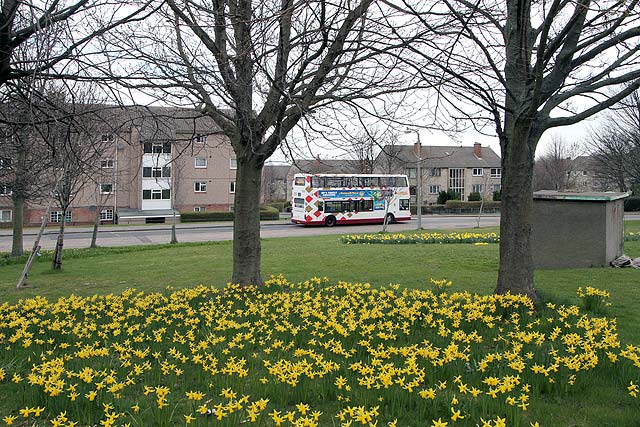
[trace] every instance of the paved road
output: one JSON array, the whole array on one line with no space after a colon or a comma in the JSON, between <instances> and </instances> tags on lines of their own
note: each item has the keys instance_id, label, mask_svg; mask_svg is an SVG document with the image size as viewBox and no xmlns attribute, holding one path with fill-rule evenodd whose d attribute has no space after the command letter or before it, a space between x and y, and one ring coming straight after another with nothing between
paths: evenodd
<instances>
[{"instance_id":1,"label":"paved road","mask_svg":"<svg viewBox=\"0 0 640 427\"><path fill-rule=\"evenodd\" d=\"M170 227L166 224L160 225L128 226L107 226L101 228L98 239L98 246L121 246L151 244L168 243L170 239ZM267 222L261 223L261 234L263 238L358 233L377 232L381 230L381 225L363 225L337 226L332 228L322 227L306 227L292 224L286 220ZM214 241L231 240L233 236L232 222L197 224L189 223L177 225L177 235L180 242ZM470 228L476 225L477 217L456 215L451 216L439 215L431 215L422 217L422 227L428 229L445 229ZM91 239L92 227L69 227L65 233L65 248L80 248L89 246ZM57 227L48 227L41 241L42 249L53 249L57 238ZM0 233L0 251L9 251L11 247L11 229L2 229ZM389 225L388 231L398 231L415 229L417 224L415 219L410 222ZM24 239L25 249L30 250L38 230L34 229L26 229ZM481 226L489 226L498 225L500 216L494 215L481 217Z\"/></svg>"}]
</instances>

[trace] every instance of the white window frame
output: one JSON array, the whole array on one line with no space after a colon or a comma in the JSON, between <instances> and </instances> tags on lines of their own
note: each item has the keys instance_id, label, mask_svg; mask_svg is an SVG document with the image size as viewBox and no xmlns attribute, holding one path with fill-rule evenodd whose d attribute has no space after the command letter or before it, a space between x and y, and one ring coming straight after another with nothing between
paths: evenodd
<instances>
[{"instance_id":1,"label":"white window frame","mask_svg":"<svg viewBox=\"0 0 640 427\"><path fill-rule=\"evenodd\" d=\"M112 158L106 158L100 160L100 165L101 169L113 169L115 166L115 160Z\"/></svg>"},{"instance_id":2,"label":"white window frame","mask_svg":"<svg viewBox=\"0 0 640 427\"><path fill-rule=\"evenodd\" d=\"M484 192L484 185L482 184L472 184L472 193L476 192L482 195Z\"/></svg>"},{"instance_id":3,"label":"white window frame","mask_svg":"<svg viewBox=\"0 0 640 427\"><path fill-rule=\"evenodd\" d=\"M207 135L203 134L198 134L193 137L193 143L196 144L206 144L207 140Z\"/></svg>"},{"instance_id":4,"label":"white window frame","mask_svg":"<svg viewBox=\"0 0 640 427\"><path fill-rule=\"evenodd\" d=\"M439 193L441 190L441 186L438 184L433 184L429 185L429 194L439 194ZM432 190L436 189L435 190L435 191Z\"/></svg>"},{"instance_id":5,"label":"white window frame","mask_svg":"<svg viewBox=\"0 0 640 427\"><path fill-rule=\"evenodd\" d=\"M480 177L483 176L483 168L472 168L472 176L476 177Z\"/></svg>"},{"instance_id":6,"label":"white window frame","mask_svg":"<svg viewBox=\"0 0 640 427\"><path fill-rule=\"evenodd\" d=\"M417 168L406 168L405 171L408 178L412 179L416 179L417 177Z\"/></svg>"},{"instance_id":7,"label":"white window frame","mask_svg":"<svg viewBox=\"0 0 640 427\"><path fill-rule=\"evenodd\" d=\"M200 213L202 212L206 212L206 207L204 206L195 206L194 208L194 212Z\"/></svg>"},{"instance_id":8,"label":"white window frame","mask_svg":"<svg viewBox=\"0 0 640 427\"><path fill-rule=\"evenodd\" d=\"M207 188L207 182L205 181L195 181L194 184L194 192L199 193L206 193L207 191L206 186Z\"/></svg>"},{"instance_id":9,"label":"white window frame","mask_svg":"<svg viewBox=\"0 0 640 427\"><path fill-rule=\"evenodd\" d=\"M194 160L194 167L196 168L203 169L208 167L208 159L205 157L196 157ZM202 160L204 161L204 165L198 165L198 161L200 160Z\"/></svg>"},{"instance_id":10,"label":"white window frame","mask_svg":"<svg viewBox=\"0 0 640 427\"><path fill-rule=\"evenodd\" d=\"M230 170L236 170L237 168L237 159L235 158L230 158L230 167L229 165Z\"/></svg>"},{"instance_id":11,"label":"white window frame","mask_svg":"<svg viewBox=\"0 0 640 427\"><path fill-rule=\"evenodd\" d=\"M10 158L6 158L0 157L0 169L6 168L10 168L12 163L12 159Z\"/></svg>"},{"instance_id":12,"label":"white window frame","mask_svg":"<svg viewBox=\"0 0 640 427\"><path fill-rule=\"evenodd\" d=\"M100 212L100 220L103 221L112 221L114 218L114 210L110 208L106 208L108 209L102 209Z\"/></svg>"},{"instance_id":13,"label":"white window frame","mask_svg":"<svg viewBox=\"0 0 640 427\"><path fill-rule=\"evenodd\" d=\"M102 133L101 136L101 141L102 143L106 143L115 142L116 138L115 139L115 134L111 133Z\"/></svg>"},{"instance_id":14,"label":"white window frame","mask_svg":"<svg viewBox=\"0 0 640 427\"><path fill-rule=\"evenodd\" d=\"M4 210L0 210L0 222L12 222L12 210L2 209ZM3 219L4 216L7 211L8 213L8 219Z\"/></svg>"},{"instance_id":15,"label":"white window frame","mask_svg":"<svg viewBox=\"0 0 640 427\"><path fill-rule=\"evenodd\" d=\"M10 196L12 195L12 191L7 184L0 184L0 196Z\"/></svg>"},{"instance_id":16,"label":"white window frame","mask_svg":"<svg viewBox=\"0 0 640 427\"><path fill-rule=\"evenodd\" d=\"M99 190L100 194L113 194L114 191L113 184L114 183L108 182L104 183L100 183L99 186ZM110 191L105 191L103 190L103 186L107 186L106 185L112 186L111 187Z\"/></svg>"},{"instance_id":17,"label":"white window frame","mask_svg":"<svg viewBox=\"0 0 640 427\"><path fill-rule=\"evenodd\" d=\"M490 177L493 178L501 178L501 168L491 168L490 171Z\"/></svg>"},{"instance_id":18,"label":"white window frame","mask_svg":"<svg viewBox=\"0 0 640 427\"><path fill-rule=\"evenodd\" d=\"M439 177L441 176L442 168L438 167L433 167L435 168L430 168L429 172L431 177Z\"/></svg>"},{"instance_id":19,"label":"white window frame","mask_svg":"<svg viewBox=\"0 0 640 427\"><path fill-rule=\"evenodd\" d=\"M492 187L492 192L500 192L501 190L501 184L493 184Z\"/></svg>"},{"instance_id":20,"label":"white window frame","mask_svg":"<svg viewBox=\"0 0 640 427\"><path fill-rule=\"evenodd\" d=\"M231 194L235 194L236 190L236 181L230 181L229 184L229 193Z\"/></svg>"},{"instance_id":21,"label":"white window frame","mask_svg":"<svg viewBox=\"0 0 640 427\"><path fill-rule=\"evenodd\" d=\"M50 211L50 218L49 218L51 223L60 223L62 218L62 212L64 211ZM72 212L69 210L67 210L65 218L65 222L70 223L68 222L72 222Z\"/></svg>"}]
</instances>

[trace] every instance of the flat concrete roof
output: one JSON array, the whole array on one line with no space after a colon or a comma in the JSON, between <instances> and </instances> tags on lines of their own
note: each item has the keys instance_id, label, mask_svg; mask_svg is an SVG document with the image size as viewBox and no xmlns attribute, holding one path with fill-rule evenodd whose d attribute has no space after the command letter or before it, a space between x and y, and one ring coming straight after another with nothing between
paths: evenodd
<instances>
[{"instance_id":1,"label":"flat concrete roof","mask_svg":"<svg viewBox=\"0 0 640 427\"><path fill-rule=\"evenodd\" d=\"M549 190L541 190L533 193L533 198L536 199L559 200L580 201L612 201L628 197L632 193L626 192L565 192Z\"/></svg>"}]
</instances>

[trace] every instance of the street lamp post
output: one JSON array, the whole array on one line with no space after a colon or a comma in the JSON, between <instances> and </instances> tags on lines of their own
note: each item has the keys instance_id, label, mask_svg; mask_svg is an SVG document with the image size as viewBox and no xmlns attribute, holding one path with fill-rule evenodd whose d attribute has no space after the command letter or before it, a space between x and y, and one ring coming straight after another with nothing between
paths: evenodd
<instances>
[{"instance_id":1,"label":"street lamp post","mask_svg":"<svg viewBox=\"0 0 640 427\"><path fill-rule=\"evenodd\" d=\"M404 133L415 133L417 137L417 142L414 147L413 154L417 159L416 164L417 162L417 198L417 229L422 229L422 167L421 146L420 135L418 131L413 129L407 129ZM417 152L416 154L415 146L417 146Z\"/></svg>"}]
</instances>

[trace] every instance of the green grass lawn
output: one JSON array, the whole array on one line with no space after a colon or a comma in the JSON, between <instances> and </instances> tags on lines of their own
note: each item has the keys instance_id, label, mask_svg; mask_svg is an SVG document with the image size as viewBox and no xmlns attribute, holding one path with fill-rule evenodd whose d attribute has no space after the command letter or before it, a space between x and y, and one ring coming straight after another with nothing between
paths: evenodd
<instances>
[{"instance_id":1,"label":"green grass lawn","mask_svg":"<svg viewBox=\"0 0 640 427\"><path fill-rule=\"evenodd\" d=\"M378 287L392 283L411 288L428 288L430 278L451 280L454 285L452 291L465 290L486 295L492 292L497 278L498 245L477 246L468 244L430 245L344 245L337 235L313 237L264 239L262 249L264 276L282 274L293 282L304 281L313 276L328 277L331 281L366 282ZM29 288L17 291L14 286L22 269L22 264L0 266L0 304L38 295L44 296L51 300L61 296L119 293L128 287L149 292L170 288L178 289L203 284L223 287L231 275L231 242L214 242L204 244L181 244L172 246L121 248L115 250L77 251L65 260L62 271L53 272L48 261L36 263L29 278ZM606 316L617 318L620 337L623 343L640 343L640 288L640 270L630 269L596 268L592 269L542 270L535 273L536 287L544 300L562 304L579 304L575 289L588 285L611 291L611 305ZM606 373L592 374L591 386L563 396L537 397L531 406L531 419L541 420L541 426L637 426L638 406L629 405L624 393L620 392L621 385L609 379ZM634 257L640 256L640 241L625 243L625 254ZM640 221L627 221L626 231L640 231ZM8 403L3 404L0 398L0 413L6 413ZM640 374L631 372L631 378L640 379ZM480 231L497 231L497 228L485 228Z\"/></svg>"}]
</instances>

